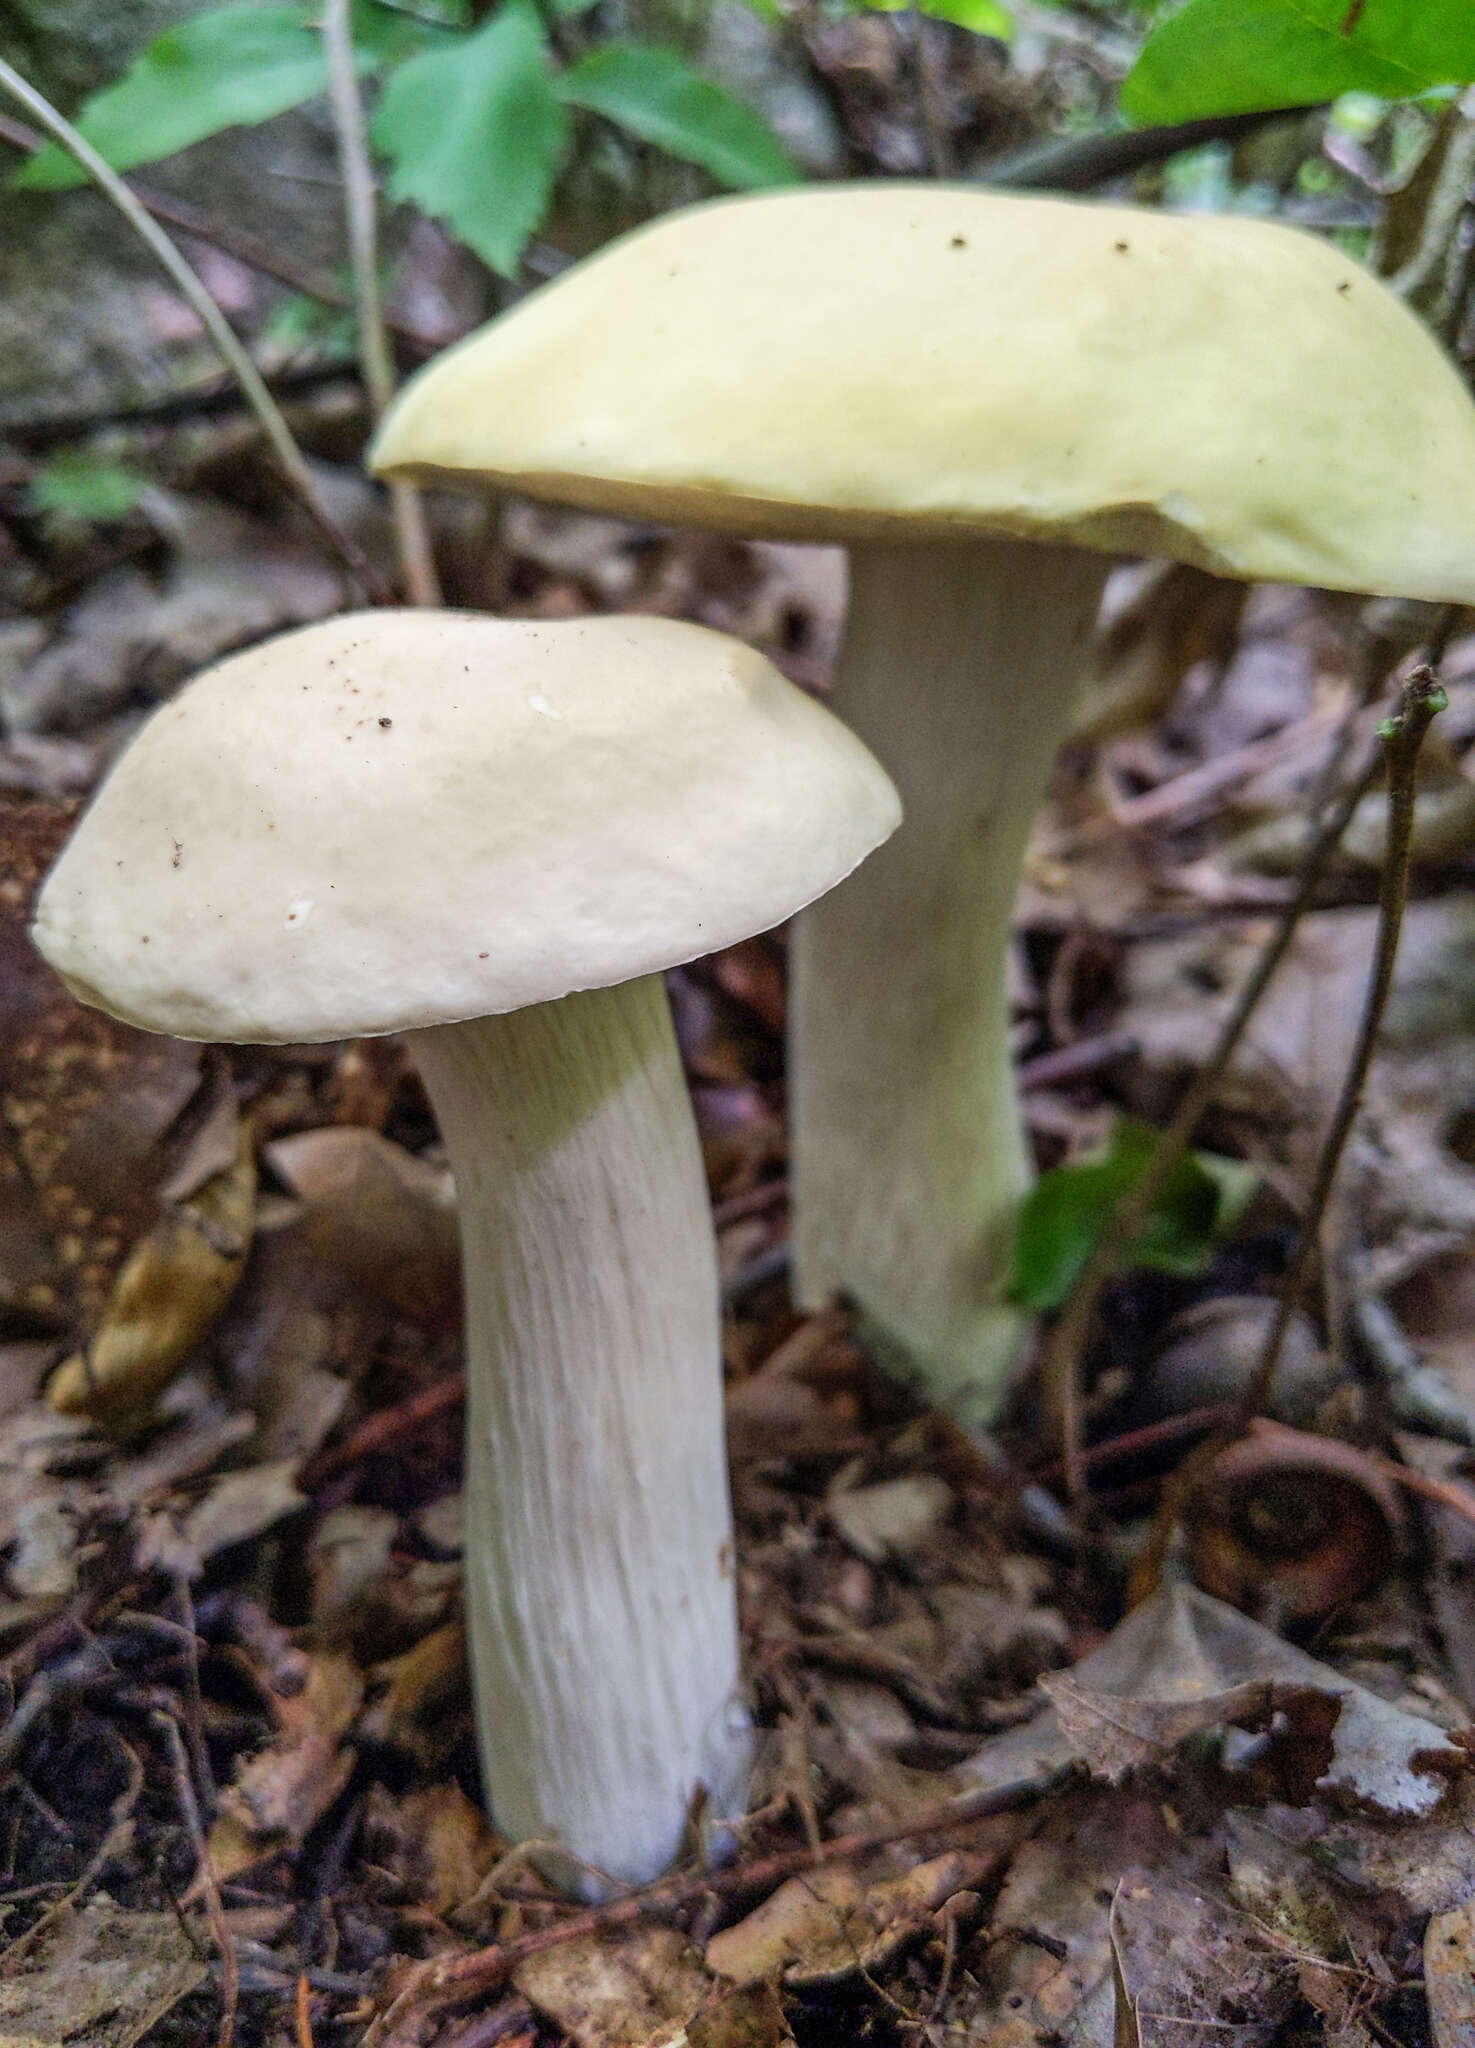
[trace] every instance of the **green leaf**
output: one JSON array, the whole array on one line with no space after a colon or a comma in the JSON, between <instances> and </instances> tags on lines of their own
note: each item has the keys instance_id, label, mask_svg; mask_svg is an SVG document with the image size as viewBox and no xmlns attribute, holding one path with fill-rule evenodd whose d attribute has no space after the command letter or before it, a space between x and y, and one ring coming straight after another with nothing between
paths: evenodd
<instances>
[{"instance_id":1,"label":"green leaf","mask_svg":"<svg viewBox=\"0 0 1475 2048\"><path fill-rule=\"evenodd\" d=\"M121 465L81 451L60 451L31 477L28 493L32 508L80 521L103 522L119 520L135 507L147 485L146 479Z\"/></svg>"},{"instance_id":2,"label":"green leaf","mask_svg":"<svg viewBox=\"0 0 1475 2048\"><path fill-rule=\"evenodd\" d=\"M1011 13L996 0L922 0L922 13L949 22L978 34L1006 42L1012 39L1014 23Z\"/></svg>"},{"instance_id":3,"label":"green leaf","mask_svg":"<svg viewBox=\"0 0 1475 2048\"><path fill-rule=\"evenodd\" d=\"M122 170L172 154L228 127L258 122L303 103L327 90L321 38L304 24L304 6L296 5L228 5L191 17L149 41L119 82L88 98L75 125L113 167ZM29 190L58 190L85 183L85 174L61 147L49 143L14 177L13 184Z\"/></svg>"},{"instance_id":4,"label":"green leaf","mask_svg":"<svg viewBox=\"0 0 1475 2048\"><path fill-rule=\"evenodd\" d=\"M1055 1309L1064 1301L1117 1201L1141 1180L1155 1152L1160 1134L1153 1127L1123 1118L1114 1127L1103 1155L1044 1173L1021 1205L1010 1294L1024 1306L1041 1312ZM1179 1164L1158 1197L1143 1231L1121 1263L1189 1275L1203 1270L1216 1240L1239 1218L1256 1184L1257 1175L1242 1163L1204 1153L1190 1153Z\"/></svg>"},{"instance_id":5,"label":"green leaf","mask_svg":"<svg viewBox=\"0 0 1475 2048\"><path fill-rule=\"evenodd\" d=\"M563 76L558 86L565 100L599 114L676 157L700 165L722 186L740 190L795 182L799 174L767 122L695 71L676 52L659 46L612 41L580 58Z\"/></svg>"},{"instance_id":6,"label":"green leaf","mask_svg":"<svg viewBox=\"0 0 1475 2048\"><path fill-rule=\"evenodd\" d=\"M389 79L371 124L374 144L390 161L390 192L441 221L492 268L513 276L526 241L544 214L569 131L568 114L554 90L543 29L531 0L509 0L476 34L411 58Z\"/></svg>"},{"instance_id":7,"label":"green leaf","mask_svg":"<svg viewBox=\"0 0 1475 2048\"><path fill-rule=\"evenodd\" d=\"M920 0L920 11L926 15L1002 41L1010 41L1013 35L1014 21L1011 12L997 0ZM860 4L871 11L893 13L905 11L914 0L860 0Z\"/></svg>"},{"instance_id":8,"label":"green leaf","mask_svg":"<svg viewBox=\"0 0 1475 2048\"><path fill-rule=\"evenodd\" d=\"M1341 0L1190 0L1151 33L1121 90L1120 105L1134 122L1156 123L1322 102L1346 92L1366 92L1385 99L1409 98L1431 88L1475 81L1475 6L1468 0Z\"/></svg>"}]
</instances>

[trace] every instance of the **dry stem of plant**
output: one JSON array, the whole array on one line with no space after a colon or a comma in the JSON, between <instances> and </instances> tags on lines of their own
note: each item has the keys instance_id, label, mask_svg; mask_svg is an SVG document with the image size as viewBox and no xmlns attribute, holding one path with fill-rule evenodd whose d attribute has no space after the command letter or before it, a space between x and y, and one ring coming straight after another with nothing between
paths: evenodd
<instances>
[{"instance_id":1,"label":"dry stem of plant","mask_svg":"<svg viewBox=\"0 0 1475 2048\"><path fill-rule=\"evenodd\" d=\"M322 502L309 467L267 385L216 304L175 245L132 192L87 140L12 66L0 58L0 86L74 158L157 258L206 330L236 378L286 478L326 541L377 602L388 596L378 575L356 543L336 524Z\"/></svg>"},{"instance_id":2,"label":"dry stem of plant","mask_svg":"<svg viewBox=\"0 0 1475 2048\"><path fill-rule=\"evenodd\" d=\"M325 0L321 23L329 77L329 93L338 144L357 317L360 359L372 416L377 422L393 396L395 374L379 284L375 187L352 48L349 0ZM412 483L394 482L389 487L396 544L407 594L414 605L437 606L442 600L421 494Z\"/></svg>"},{"instance_id":3,"label":"dry stem of plant","mask_svg":"<svg viewBox=\"0 0 1475 2048\"><path fill-rule=\"evenodd\" d=\"M1403 687L1398 710L1380 727L1379 742L1388 773L1388 830L1379 891L1379 916L1374 964L1357 1039L1318 1162L1294 1254L1260 1358L1243 1396L1239 1431L1266 1405L1289 1322L1298 1306L1319 1240L1322 1219L1343 1152L1361 1105L1370 1064L1391 989L1410 873L1418 756L1429 725L1448 700L1432 668L1423 663Z\"/></svg>"}]
</instances>

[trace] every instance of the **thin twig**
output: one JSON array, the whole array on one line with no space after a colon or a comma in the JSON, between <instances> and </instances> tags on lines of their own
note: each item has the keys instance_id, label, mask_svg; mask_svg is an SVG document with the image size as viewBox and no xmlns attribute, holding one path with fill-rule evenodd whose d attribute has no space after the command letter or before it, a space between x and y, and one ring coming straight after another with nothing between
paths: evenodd
<instances>
[{"instance_id":1,"label":"thin twig","mask_svg":"<svg viewBox=\"0 0 1475 2048\"><path fill-rule=\"evenodd\" d=\"M375 186L352 47L349 0L324 0L321 25L329 79L329 94L338 143L357 316L359 354L372 417L377 422L393 397L395 374L379 285ZM414 605L437 606L442 600L422 501L416 485L402 481L390 483L390 499L397 549L407 594Z\"/></svg>"},{"instance_id":2,"label":"thin twig","mask_svg":"<svg viewBox=\"0 0 1475 2048\"><path fill-rule=\"evenodd\" d=\"M1382 765L1381 748L1374 749L1308 847L1295 894L1282 910L1277 928L1228 1015L1210 1057L1184 1095L1143 1176L1113 1207L1044 1344L1041 1363L1043 1384L1058 1419L1069 1493L1078 1500L1085 1488L1079 1434L1079 1362L1102 1289L1115 1272L1124 1253L1139 1236L1164 1185L1185 1154L1199 1120L1215 1094L1249 1020L1291 944L1300 921L1310 905L1359 802L1373 785Z\"/></svg>"},{"instance_id":3,"label":"thin twig","mask_svg":"<svg viewBox=\"0 0 1475 2048\"><path fill-rule=\"evenodd\" d=\"M177 1801L197 1858L197 1878L205 1903L207 1917L220 1960L222 2016L216 2048L232 2048L240 1986L238 1959L234 1939L224 1915L213 1859L201 1821L187 1751L178 1723L170 1714L156 1710L148 1717L165 1742L173 1774Z\"/></svg>"},{"instance_id":4,"label":"thin twig","mask_svg":"<svg viewBox=\"0 0 1475 2048\"><path fill-rule=\"evenodd\" d=\"M1372 1449L1359 1447L1358 1455L1377 1475L1428 1502L1446 1509L1468 1523L1475 1524L1475 1489L1456 1481L1427 1474ZM1294 1450L1298 1445L1323 1443L1323 1439L1261 1416L1252 1419L1248 1433L1274 1446L1283 1445L1288 1450Z\"/></svg>"},{"instance_id":5,"label":"thin twig","mask_svg":"<svg viewBox=\"0 0 1475 2048\"><path fill-rule=\"evenodd\" d=\"M1319 1242L1321 1221L1340 1160L1359 1108L1375 1043L1391 987L1410 865L1418 756L1429 724L1448 700L1432 665L1422 663L1402 687L1398 710L1380 726L1376 766L1387 765L1389 821L1379 904L1379 922L1374 963L1358 1037L1320 1156L1295 1250L1262 1352L1230 1425L1206 1439L1192 1451L1165 1485L1148 1539L1133 1571L1128 1600L1136 1606L1155 1589L1186 1500L1227 1448L1247 1432L1270 1393L1285 1334L1297 1306ZM1444 640L1435 639L1436 658L1442 655Z\"/></svg>"},{"instance_id":6,"label":"thin twig","mask_svg":"<svg viewBox=\"0 0 1475 2048\"><path fill-rule=\"evenodd\" d=\"M442 1378L392 1407L373 1412L340 1444L330 1445L318 1454L301 1473L301 1484L310 1491L322 1485L326 1479L366 1457L386 1449L403 1438L417 1434L431 1419L460 1407L466 1399L465 1376L459 1373Z\"/></svg>"},{"instance_id":7,"label":"thin twig","mask_svg":"<svg viewBox=\"0 0 1475 2048\"><path fill-rule=\"evenodd\" d=\"M314 2048L310 2006L311 1987L307 1973L301 1970L296 1979L294 2003L295 2032L297 2048Z\"/></svg>"},{"instance_id":8,"label":"thin twig","mask_svg":"<svg viewBox=\"0 0 1475 2048\"><path fill-rule=\"evenodd\" d=\"M1388 776L1388 826L1380 889L1376 952L1358 1036L1319 1158L1296 1247L1259 1360L1241 1399L1241 1428L1266 1405L1287 1329L1298 1306L1319 1243L1322 1220L1341 1159L1362 1102L1373 1053L1391 989L1410 871L1419 754L1429 725L1448 699L1432 667L1421 665L1403 686L1398 710L1379 727L1379 740Z\"/></svg>"},{"instance_id":9,"label":"thin twig","mask_svg":"<svg viewBox=\"0 0 1475 2048\"><path fill-rule=\"evenodd\" d=\"M413 2006L421 2015L494 1990L525 1957L576 1939L636 1923L647 1915L665 1916L707 1894L722 1897L749 1890L770 1890L786 1879L896 1843L947 1832L1018 1806L1041 1787L1011 1786L945 1802L907 1820L711 1872L670 1878L510 1941L418 1965L392 2003L370 2026L363 2048L393 2048L393 2025Z\"/></svg>"},{"instance_id":10,"label":"thin twig","mask_svg":"<svg viewBox=\"0 0 1475 2048\"><path fill-rule=\"evenodd\" d=\"M160 262L227 362L261 427L283 473L324 538L377 602L388 596L377 573L352 538L343 532L325 508L308 464L258 369L209 293L169 237L92 145L8 63L0 58L0 87L29 113L78 162Z\"/></svg>"},{"instance_id":11,"label":"thin twig","mask_svg":"<svg viewBox=\"0 0 1475 2048\"><path fill-rule=\"evenodd\" d=\"M290 252L270 245L249 231L218 219L204 208L131 178L125 183L149 215L214 248L243 265L325 305L346 310L354 308L354 296L334 278L301 261ZM48 145L43 134L10 117L0 114L0 141L31 156ZM398 338L423 357L435 352L445 341L410 324L386 315L386 323Z\"/></svg>"}]
</instances>

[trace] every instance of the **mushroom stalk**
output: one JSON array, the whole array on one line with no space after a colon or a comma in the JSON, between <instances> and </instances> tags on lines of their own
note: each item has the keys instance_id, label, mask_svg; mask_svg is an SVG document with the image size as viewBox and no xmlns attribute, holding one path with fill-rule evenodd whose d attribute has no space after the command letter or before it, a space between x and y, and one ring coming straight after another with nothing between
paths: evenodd
<instances>
[{"instance_id":1,"label":"mushroom stalk","mask_svg":"<svg viewBox=\"0 0 1475 2048\"><path fill-rule=\"evenodd\" d=\"M516 1839L556 1840L574 1861L575 1888L598 1895L590 1871L631 1883L652 1879L675 1860L698 1791L719 1818L740 1809L750 1750L740 1702L732 1529L724 1454L718 1287L704 1173L662 983L655 975L505 1014L419 1030L409 1037L455 1170L465 1277L468 1381L466 1599L479 1741L490 1804L501 1828Z\"/></svg>"},{"instance_id":2,"label":"mushroom stalk","mask_svg":"<svg viewBox=\"0 0 1475 2048\"><path fill-rule=\"evenodd\" d=\"M1031 1176L1012 1079L1004 985L1012 912L1029 830L1077 698L1109 558L1071 547L983 538L928 546L867 542L852 547L850 610L832 706L882 759L903 797L904 824L864 867L800 916L794 942L790 1070L796 1295L809 1306L840 1293L854 1302L897 1366L961 1420L984 1424L995 1415L1022 1336L1022 1315L1004 1299L1017 1206Z\"/></svg>"}]
</instances>

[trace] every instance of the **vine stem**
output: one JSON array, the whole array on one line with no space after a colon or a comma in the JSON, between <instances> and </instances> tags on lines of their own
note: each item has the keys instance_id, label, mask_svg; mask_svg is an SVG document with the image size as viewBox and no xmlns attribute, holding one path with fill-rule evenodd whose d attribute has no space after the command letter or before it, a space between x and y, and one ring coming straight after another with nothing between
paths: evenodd
<instances>
[{"instance_id":1,"label":"vine stem","mask_svg":"<svg viewBox=\"0 0 1475 2048\"><path fill-rule=\"evenodd\" d=\"M389 596L381 578L355 542L335 522L320 499L315 480L285 418L252 359L183 255L120 177L70 122L9 63L0 57L0 89L30 114L78 163L156 257L200 321L235 376L285 476L326 541L374 599L383 603Z\"/></svg>"},{"instance_id":2,"label":"vine stem","mask_svg":"<svg viewBox=\"0 0 1475 2048\"><path fill-rule=\"evenodd\" d=\"M345 195L345 211L358 326L360 360L372 417L377 423L392 398L396 379L379 282L376 192L352 47L349 0L324 0L321 25L329 78L329 93ZM441 595L422 498L415 484L396 480L389 485L391 511L404 586L413 605L439 606Z\"/></svg>"}]
</instances>

